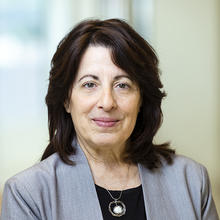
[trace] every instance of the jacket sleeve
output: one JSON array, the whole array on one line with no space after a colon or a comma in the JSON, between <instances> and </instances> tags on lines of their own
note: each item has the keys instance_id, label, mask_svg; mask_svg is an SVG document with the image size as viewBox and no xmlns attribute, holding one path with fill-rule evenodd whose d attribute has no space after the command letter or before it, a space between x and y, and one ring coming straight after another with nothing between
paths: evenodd
<instances>
[{"instance_id":1,"label":"jacket sleeve","mask_svg":"<svg viewBox=\"0 0 220 220\"><path fill-rule=\"evenodd\" d=\"M4 189L2 204L1 217L0 219L3 220L40 220L40 218L36 216L37 210L37 208L30 194L26 189L23 183L18 183L18 182L19 181L14 178L13 178L6 182Z\"/></svg>"},{"instance_id":2,"label":"jacket sleeve","mask_svg":"<svg viewBox=\"0 0 220 220\"><path fill-rule=\"evenodd\" d=\"M213 199L212 195L210 182L209 177L207 171L205 167L201 166L201 170L203 179L202 190L202 202L201 206L202 214L202 220L219 220L219 219L215 205Z\"/></svg>"}]
</instances>

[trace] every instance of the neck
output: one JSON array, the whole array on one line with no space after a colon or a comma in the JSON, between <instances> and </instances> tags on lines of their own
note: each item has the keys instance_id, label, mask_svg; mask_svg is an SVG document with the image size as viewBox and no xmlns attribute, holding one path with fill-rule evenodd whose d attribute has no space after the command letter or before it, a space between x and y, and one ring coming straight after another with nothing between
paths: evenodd
<instances>
[{"instance_id":1,"label":"neck","mask_svg":"<svg viewBox=\"0 0 220 220\"><path fill-rule=\"evenodd\" d=\"M78 139L78 142L86 156L93 176L94 182L98 185L110 190L122 190L139 186L140 184L138 169L137 165L132 163L128 164L121 160L121 154L123 150L114 150L114 146L109 147L105 146L101 148L96 146L89 145ZM119 148L122 149L124 148Z\"/></svg>"},{"instance_id":2,"label":"neck","mask_svg":"<svg viewBox=\"0 0 220 220\"><path fill-rule=\"evenodd\" d=\"M90 143L87 143L79 138L78 137L78 142L80 145L89 163L105 166L106 168L110 168L110 169L121 166L127 166L128 164L123 161L122 158L122 154L124 150L125 146L125 144L118 145L116 146L105 145L100 146L94 145Z\"/></svg>"}]
</instances>

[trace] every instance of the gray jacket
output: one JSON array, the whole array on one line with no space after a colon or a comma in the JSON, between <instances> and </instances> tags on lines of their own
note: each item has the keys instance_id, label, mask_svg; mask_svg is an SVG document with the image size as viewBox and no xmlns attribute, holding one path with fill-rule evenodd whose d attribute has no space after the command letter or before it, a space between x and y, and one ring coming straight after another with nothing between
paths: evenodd
<instances>
[{"instance_id":1,"label":"gray jacket","mask_svg":"<svg viewBox=\"0 0 220 220\"><path fill-rule=\"evenodd\" d=\"M56 153L43 161L9 179L4 188L1 220L99 220L103 219L91 171L86 158L80 147L78 145L76 155L71 157L75 161L76 165L72 166L64 164ZM146 214L147 220L219 220L212 197L209 179L206 169L201 165L187 158L180 156L175 156L173 165L167 165L165 162L162 168L151 171L140 164L138 165L143 189Z\"/></svg>"}]
</instances>

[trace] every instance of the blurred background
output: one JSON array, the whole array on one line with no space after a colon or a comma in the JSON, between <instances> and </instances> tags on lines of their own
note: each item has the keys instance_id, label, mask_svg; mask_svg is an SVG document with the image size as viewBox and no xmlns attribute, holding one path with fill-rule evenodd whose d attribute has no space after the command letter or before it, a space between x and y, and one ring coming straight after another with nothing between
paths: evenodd
<instances>
[{"instance_id":1,"label":"blurred background","mask_svg":"<svg viewBox=\"0 0 220 220\"><path fill-rule=\"evenodd\" d=\"M154 142L171 141L172 147L176 149L177 153L186 155L203 164L207 167L210 176L214 197L219 214L220 211L220 94L220 0L214 0L114 0L1 0L0 5L0 201L5 182L8 178L20 171L38 162L48 142L47 121L47 112L44 99L47 90L50 61L58 43L78 21L88 18L122 18L129 22L141 35L153 45L159 57L163 84L169 96L163 101L164 122Z\"/></svg>"}]
</instances>

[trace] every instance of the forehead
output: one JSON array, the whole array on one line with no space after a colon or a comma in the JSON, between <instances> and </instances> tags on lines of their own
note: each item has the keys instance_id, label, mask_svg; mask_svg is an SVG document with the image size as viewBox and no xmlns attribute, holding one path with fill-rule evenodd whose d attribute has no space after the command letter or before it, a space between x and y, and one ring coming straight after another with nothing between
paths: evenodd
<instances>
[{"instance_id":1,"label":"forehead","mask_svg":"<svg viewBox=\"0 0 220 220\"><path fill-rule=\"evenodd\" d=\"M85 74L98 74L103 73L118 74L122 75L120 74L128 75L128 74L113 63L111 56L111 50L112 49L101 46L89 46L86 50L81 59L80 64L78 70L78 77L79 77Z\"/></svg>"}]
</instances>

